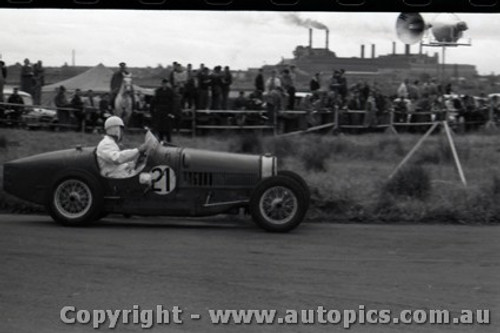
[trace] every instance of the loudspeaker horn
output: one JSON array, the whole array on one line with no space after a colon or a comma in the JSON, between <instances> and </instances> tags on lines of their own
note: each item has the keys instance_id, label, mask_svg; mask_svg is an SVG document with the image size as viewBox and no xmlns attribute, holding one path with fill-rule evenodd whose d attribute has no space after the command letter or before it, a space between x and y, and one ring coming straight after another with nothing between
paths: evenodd
<instances>
[{"instance_id":1,"label":"loudspeaker horn","mask_svg":"<svg viewBox=\"0 0 500 333\"><path fill-rule=\"evenodd\" d=\"M424 35L425 30L429 28L422 16L418 13L411 13L403 12L398 16L396 24L396 30L398 38L405 44L415 44L421 41Z\"/></svg>"}]
</instances>

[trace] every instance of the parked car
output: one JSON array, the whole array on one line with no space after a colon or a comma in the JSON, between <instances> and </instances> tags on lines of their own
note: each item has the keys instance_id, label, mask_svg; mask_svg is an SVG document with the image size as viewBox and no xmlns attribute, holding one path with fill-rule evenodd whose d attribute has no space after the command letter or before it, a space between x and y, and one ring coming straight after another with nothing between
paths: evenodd
<instances>
[{"instance_id":1,"label":"parked car","mask_svg":"<svg viewBox=\"0 0 500 333\"><path fill-rule=\"evenodd\" d=\"M18 91L18 93L21 97L24 103L20 110L15 110L15 107L11 106L4 106L3 116L6 121L15 120L15 122L20 123L30 128L37 128L56 122L56 111L37 107L33 107L33 98L29 93L22 91ZM13 93L13 88L4 88L4 99L6 102Z\"/></svg>"},{"instance_id":2,"label":"parked car","mask_svg":"<svg viewBox=\"0 0 500 333\"><path fill-rule=\"evenodd\" d=\"M298 226L303 220L309 205L310 193L306 182L293 171L277 171L277 158L269 155L249 155L201 150L160 144L151 132L147 132L148 152L143 161L138 161L134 176L124 179L115 179L103 177L100 172L94 147L84 148L80 147L37 155L9 162L4 165L4 187L5 191L25 200L44 205L54 220L62 224L72 226L84 225L97 220L110 213L150 216L207 216L238 211L243 208L250 213L256 224L268 231L287 232Z\"/></svg>"}]
</instances>

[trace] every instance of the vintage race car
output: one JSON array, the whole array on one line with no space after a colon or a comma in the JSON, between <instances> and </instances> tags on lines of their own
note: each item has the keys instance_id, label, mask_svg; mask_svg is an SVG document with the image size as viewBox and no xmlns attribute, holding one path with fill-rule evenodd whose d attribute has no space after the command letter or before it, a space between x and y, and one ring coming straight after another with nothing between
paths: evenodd
<instances>
[{"instance_id":1,"label":"vintage race car","mask_svg":"<svg viewBox=\"0 0 500 333\"><path fill-rule=\"evenodd\" d=\"M200 150L161 144L149 131L146 135L149 151L136 165L134 174L131 178L117 179L103 177L100 172L96 155L96 148L76 148L37 155L9 162L4 165L4 188L6 192L28 201L44 205L54 220L62 224L71 226L84 225L97 220L111 213L146 216L207 216L241 211L241 207L250 213L256 224L268 231L285 232L294 229L303 221L309 205L310 193L307 184L299 175L290 171L277 171L277 158L269 155L250 155Z\"/></svg>"}]
</instances>

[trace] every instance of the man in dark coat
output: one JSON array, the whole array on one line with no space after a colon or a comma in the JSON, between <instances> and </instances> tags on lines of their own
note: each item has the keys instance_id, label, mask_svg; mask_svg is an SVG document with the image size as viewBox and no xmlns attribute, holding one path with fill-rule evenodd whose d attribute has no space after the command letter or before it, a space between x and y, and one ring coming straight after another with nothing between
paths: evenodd
<instances>
[{"instance_id":1,"label":"man in dark coat","mask_svg":"<svg viewBox=\"0 0 500 333\"><path fill-rule=\"evenodd\" d=\"M76 89L73 97L70 102L70 106L73 110L73 113L77 123L76 131L81 131L83 127L83 122L85 117L84 110L84 104L81 95L81 91L80 89Z\"/></svg>"},{"instance_id":2,"label":"man in dark coat","mask_svg":"<svg viewBox=\"0 0 500 333\"><path fill-rule=\"evenodd\" d=\"M209 71L208 67L204 67L198 74L198 109L203 110L207 109L209 105L209 91L211 84L212 80Z\"/></svg>"},{"instance_id":3,"label":"man in dark coat","mask_svg":"<svg viewBox=\"0 0 500 333\"><path fill-rule=\"evenodd\" d=\"M216 66L213 71L211 75L211 91L212 95L211 106L211 110L219 110L222 108L222 104L223 80L224 74L221 66Z\"/></svg>"},{"instance_id":4,"label":"man in dark coat","mask_svg":"<svg viewBox=\"0 0 500 333\"><path fill-rule=\"evenodd\" d=\"M228 104L230 88L233 82L233 77L229 66L225 66L224 69L222 79L222 100L221 102L223 111L228 109Z\"/></svg>"},{"instance_id":5,"label":"man in dark coat","mask_svg":"<svg viewBox=\"0 0 500 333\"><path fill-rule=\"evenodd\" d=\"M13 91L12 95L8 98L7 103L11 104L15 104L24 105L24 102L22 98L18 93L18 88L14 88ZM14 111L12 115L12 119L19 120L21 117L23 111L23 107L14 106L10 106L7 108L9 108L13 111Z\"/></svg>"},{"instance_id":6,"label":"man in dark coat","mask_svg":"<svg viewBox=\"0 0 500 333\"><path fill-rule=\"evenodd\" d=\"M41 96L42 88L45 84L45 70L43 66L43 64L41 60L40 60L33 66L34 74L34 79L33 96L34 104L36 105L40 105L41 103Z\"/></svg>"},{"instance_id":7,"label":"man in dark coat","mask_svg":"<svg viewBox=\"0 0 500 333\"><path fill-rule=\"evenodd\" d=\"M259 95L262 95L265 89L265 82L263 74L263 69L259 69L258 75L256 76L255 81L255 90L261 94Z\"/></svg>"},{"instance_id":8,"label":"man in dark coat","mask_svg":"<svg viewBox=\"0 0 500 333\"><path fill-rule=\"evenodd\" d=\"M119 65L120 67L118 71L113 74L110 85L110 96L111 94L110 103L113 108L115 99L121 87L123 81L124 75L128 75L129 73L127 69L126 64L122 61Z\"/></svg>"},{"instance_id":9,"label":"man in dark coat","mask_svg":"<svg viewBox=\"0 0 500 333\"><path fill-rule=\"evenodd\" d=\"M313 92L313 93L319 91L321 87L320 77L320 73L316 73L312 79L311 78L310 85L310 91Z\"/></svg>"},{"instance_id":10,"label":"man in dark coat","mask_svg":"<svg viewBox=\"0 0 500 333\"><path fill-rule=\"evenodd\" d=\"M160 140L166 140L167 142L171 142L171 135L176 115L175 100L176 98L175 93L167 79L163 79L161 87L160 87L155 90L155 94L151 103L151 111L153 128Z\"/></svg>"},{"instance_id":11,"label":"man in dark coat","mask_svg":"<svg viewBox=\"0 0 500 333\"><path fill-rule=\"evenodd\" d=\"M21 69L21 88L20 86L21 91L27 92L28 93L32 95L34 94L34 71L29 59L25 59L24 64Z\"/></svg>"}]
</instances>

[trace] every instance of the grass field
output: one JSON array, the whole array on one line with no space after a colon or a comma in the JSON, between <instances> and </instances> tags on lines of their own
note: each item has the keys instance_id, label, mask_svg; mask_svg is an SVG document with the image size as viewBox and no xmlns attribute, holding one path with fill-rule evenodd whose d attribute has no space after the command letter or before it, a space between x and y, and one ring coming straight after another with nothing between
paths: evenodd
<instances>
[{"instance_id":1,"label":"grass field","mask_svg":"<svg viewBox=\"0 0 500 333\"><path fill-rule=\"evenodd\" d=\"M308 215L310 220L375 223L382 222L475 223L480 224L495 223L499 222L500 178L500 132L481 132L455 136L458 153L462 163L468 183L467 188L462 185L455 167L449 146L443 134L432 135L403 170L389 181L388 176L422 135L403 134L398 136L388 134L297 136L288 138L224 135L196 138L174 137L175 143L181 146L224 151L259 153L269 152L278 155L280 168L294 171L302 175L311 188L312 204ZM3 183L3 163L10 160L48 151L69 148L79 144L83 146L94 146L100 141L100 135L68 132L53 132L0 129L0 183ZM16 199L0 190L0 210L12 212L38 212L44 209ZM126 137L125 146L137 146L143 139L143 135L131 134Z\"/></svg>"}]
</instances>

